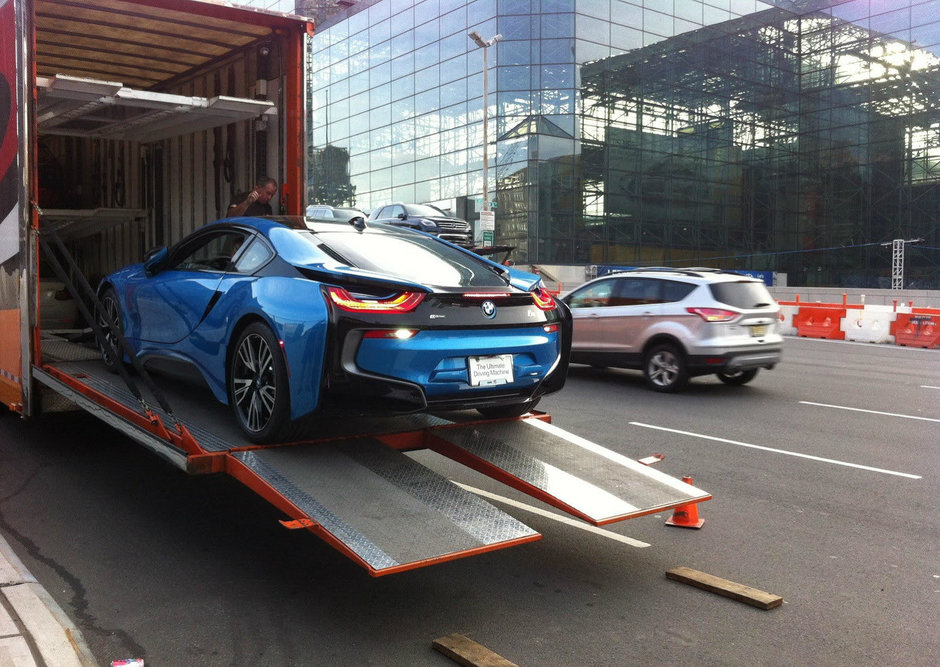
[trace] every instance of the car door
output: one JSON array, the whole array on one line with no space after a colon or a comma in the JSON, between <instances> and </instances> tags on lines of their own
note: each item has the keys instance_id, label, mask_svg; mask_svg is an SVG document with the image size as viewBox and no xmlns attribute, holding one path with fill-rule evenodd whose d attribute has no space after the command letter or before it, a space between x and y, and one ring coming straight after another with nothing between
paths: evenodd
<instances>
[{"instance_id":1,"label":"car door","mask_svg":"<svg viewBox=\"0 0 940 667\"><path fill-rule=\"evenodd\" d=\"M611 317L616 303L617 278L611 277L592 282L572 292L565 300L571 311L573 319L573 329L572 350L584 352L602 352L608 349L612 338L612 329L616 327L616 321Z\"/></svg>"},{"instance_id":2,"label":"car door","mask_svg":"<svg viewBox=\"0 0 940 667\"><path fill-rule=\"evenodd\" d=\"M617 323L616 330L610 344L612 349L621 354L634 363L639 363L643 348L649 337L649 330L657 321L662 310L663 296L663 281L657 278L625 276L619 279L616 308L613 313Z\"/></svg>"},{"instance_id":3,"label":"car door","mask_svg":"<svg viewBox=\"0 0 940 667\"><path fill-rule=\"evenodd\" d=\"M142 279L128 295L132 313L137 316L141 340L164 344L177 343L190 334L207 314L224 276L234 270L232 262L238 255L246 236L243 231L222 229L197 235L175 250L167 268L153 276Z\"/></svg>"},{"instance_id":4,"label":"car door","mask_svg":"<svg viewBox=\"0 0 940 667\"><path fill-rule=\"evenodd\" d=\"M659 312L661 300L660 280L625 276L616 276L609 279L595 282L571 294L568 300L574 320L574 330L572 350L610 355L640 355L643 343L643 333L650 325Z\"/></svg>"}]
</instances>

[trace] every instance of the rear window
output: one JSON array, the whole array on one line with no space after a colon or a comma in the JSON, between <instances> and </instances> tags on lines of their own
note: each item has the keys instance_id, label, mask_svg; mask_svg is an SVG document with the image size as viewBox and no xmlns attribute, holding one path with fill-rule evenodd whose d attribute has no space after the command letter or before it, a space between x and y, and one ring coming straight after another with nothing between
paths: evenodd
<instances>
[{"instance_id":1,"label":"rear window","mask_svg":"<svg viewBox=\"0 0 940 667\"><path fill-rule=\"evenodd\" d=\"M317 234L302 231L292 232L316 247L317 251L351 266L412 282L441 287L508 287L501 269L474 255L463 252L434 238L404 230L393 230L389 232L360 234L343 232L321 232ZM282 254L288 262L304 259L294 250L289 253L298 257L290 257L282 250Z\"/></svg>"},{"instance_id":2,"label":"rear window","mask_svg":"<svg viewBox=\"0 0 940 667\"><path fill-rule=\"evenodd\" d=\"M775 304L775 301L763 283L751 281L742 281L740 282L727 282L710 284L709 288L716 301L734 307L742 309L751 309L771 306Z\"/></svg>"}]
</instances>

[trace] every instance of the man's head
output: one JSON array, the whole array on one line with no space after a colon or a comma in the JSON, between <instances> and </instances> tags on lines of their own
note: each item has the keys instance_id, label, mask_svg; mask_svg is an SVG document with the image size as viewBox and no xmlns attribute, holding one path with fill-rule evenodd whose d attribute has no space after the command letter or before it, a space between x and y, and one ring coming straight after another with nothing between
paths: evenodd
<instances>
[{"instance_id":1,"label":"man's head","mask_svg":"<svg viewBox=\"0 0 940 667\"><path fill-rule=\"evenodd\" d=\"M255 190L259 192L258 202L262 204L269 203L272 198L277 194L277 181L272 178L264 177L256 181Z\"/></svg>"}]
</instances>

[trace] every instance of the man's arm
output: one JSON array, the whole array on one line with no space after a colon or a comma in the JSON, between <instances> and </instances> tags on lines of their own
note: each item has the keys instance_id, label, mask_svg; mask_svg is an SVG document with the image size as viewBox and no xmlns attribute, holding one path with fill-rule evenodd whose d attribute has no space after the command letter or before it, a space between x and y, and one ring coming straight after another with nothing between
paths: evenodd
<instances>
[{"instance_id":1,"label":"man's arm","mask_svg":"<svg viewBox=\"0 0 940 667\"><path fill-rule=\"evenodd\" d=\"M252 190L248 195L245 200L240 203L230 205L227 213L228 217L239 217L243 215L250 205L256 201L260 196L257 190Z\"/></svg>"}]
</instances>

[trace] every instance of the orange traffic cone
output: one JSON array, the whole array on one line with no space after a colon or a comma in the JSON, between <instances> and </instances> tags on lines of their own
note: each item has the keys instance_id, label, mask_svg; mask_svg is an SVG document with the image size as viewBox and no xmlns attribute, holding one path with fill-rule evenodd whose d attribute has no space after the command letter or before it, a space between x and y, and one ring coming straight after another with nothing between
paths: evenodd
<instances>
[{"instance_id":1,"label":"orange traffic cone","mask_svg":"<svg viewBox=\"0 0 940 667\"><path fill-rule=\"evenodd\" d=\"M681 527L698 529L702 527L705 520L698 517L697 503L689 503L675 508L673 515L665 521L666 525ZM691 485L693 481L691 476L686 476L682 478L684 482Z\"/></svg>"}]
</instances>

